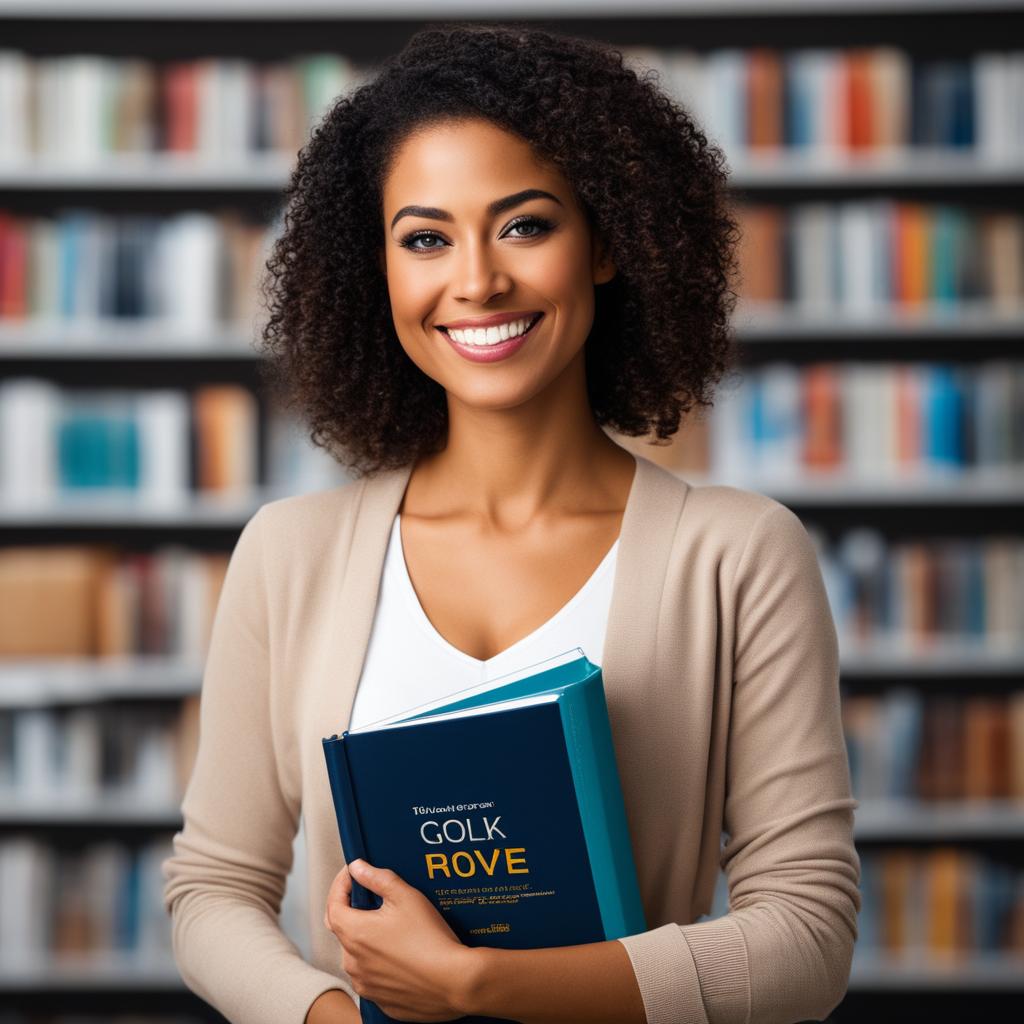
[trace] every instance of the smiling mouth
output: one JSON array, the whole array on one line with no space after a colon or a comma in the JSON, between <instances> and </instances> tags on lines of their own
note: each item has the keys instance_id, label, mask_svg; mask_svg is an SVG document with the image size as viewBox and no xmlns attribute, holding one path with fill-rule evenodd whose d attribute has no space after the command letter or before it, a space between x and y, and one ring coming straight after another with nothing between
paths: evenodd
<instances>
[{"instance_id":1,"label":"smiling mouth","mask_svg":"<svg viewBox=\"0 0 1024 1024\"><path fill-rule=\"evenodd\" d=\"M536 313L528 322L526 329L517 335L511 335L507 338L499 338L493 342L460 342L453 338L447 327L437 324L437 329L443 333L449 340L466 348L483 349L491 348L517 340L529 334L532 330L543 317L544 313Z\"/></svg>"}]
</instances>

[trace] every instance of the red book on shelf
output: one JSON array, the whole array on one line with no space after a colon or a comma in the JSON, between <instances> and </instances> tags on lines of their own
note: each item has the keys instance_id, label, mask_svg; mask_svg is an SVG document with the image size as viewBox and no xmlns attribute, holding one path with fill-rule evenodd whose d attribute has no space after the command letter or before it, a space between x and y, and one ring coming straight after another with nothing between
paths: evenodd
<instances>
[{"instance_id":1,"label":"red book on shelf","mask_svg":"<svg viewBox=\"0 0 1024 1024\"><path fill-rule=\"evenodd\" d=\"M854 50L846 52L843 57L844 77L847 93L848 120L847 125L847 144L850 150L855 152L869 150L875 145L875 132L872 115L872 73L870 53L864 50Z\"/></svg>"},{"instance_id":2,"label":"red book on shelf","mask_svg":"<svg viewBox=\"0 0 1024 1024\"><path fill-rule=\"evenodd\" d=\"M27 245L25 223L20 219L0 209L0 318L23 318L28 314L26 279Z\"/></svg>"},{"instance_id":3,"label":"red book on shelf","mask_svg":"<svg viewBox=\"0 0 1024 1024\"><path fill-rule=\"evenodd\" d=\"M193 153L197 150L197 109L196 69L193 62L174 62L166 70L163 82L163 89L165 116L164 147L168 152Z\"/></svg>"},{"instance_id":4,"label":"red book on shelf","mask_svg":"<svg viewBox=\"0 0 1024 1024\"><path fill-rule=\"evenodd\" d=\"M805 422L804 465L811 470L833 470L841 464L842 458L840 383L836 365L831 363L809 365L802 376Z\"/></svg>"}]
</instances>

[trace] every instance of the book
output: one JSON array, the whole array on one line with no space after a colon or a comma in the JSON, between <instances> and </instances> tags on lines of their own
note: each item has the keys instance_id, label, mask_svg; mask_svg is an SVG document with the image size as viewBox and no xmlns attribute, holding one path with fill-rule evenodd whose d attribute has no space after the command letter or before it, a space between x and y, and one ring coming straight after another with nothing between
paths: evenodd
<instances>
[{"instance_id":1,"label":"book","mask_svg":"<svg viewBox=\"0 0 1024 1024\"><path fill-rule=\"evenodd\" d=\"M600 669L577 648L403 713L322 739L345 861L363 858L376 867L389 868L426 895L462 943L507 948L544 948L606 941L646 930ZM351 906L377 910L383 900L352 879ZM370 1001L360 1000L364 1024L392 1020ZM494 1018L462 1017L464 1024L497 1024Z\"/></svg>"}]
</instances>

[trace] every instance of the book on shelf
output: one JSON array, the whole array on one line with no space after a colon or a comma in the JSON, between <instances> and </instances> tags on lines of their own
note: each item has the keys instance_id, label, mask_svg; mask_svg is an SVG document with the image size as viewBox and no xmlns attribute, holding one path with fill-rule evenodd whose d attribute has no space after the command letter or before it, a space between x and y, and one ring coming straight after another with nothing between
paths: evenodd
<instances>
[{"instance_id":1,"label":"book on shelf","mask_svg":"<svg viewBox=\"0 0 1024 1024\"><path fill-rule=\"evenodd\" d=\"M858 920L858 956L889 956L895 961L930 963L947 968L956 962L969 963L981 956L1004 953L1019 958L1024 957L1024 871L1005 859L943 843L929 848L893 847L862 852L860 886L863 904Z\"/></svg>"},{"instance_id":2,"label":"book on shelf","mask_svg":"<svg viewBox=\"0 0 1024 1024\"><path fill-rule=\"evenodd\" d=\"M619 938L646 929L600 670L577 648L415 709L323 739L324 753L346 862L361 858L375 866L389 868L428 897L462 943L515 949L571 945ZM378 909L383 900L352 879L351 905L369 910ZM391 1020L365 999L360 1007L365 1022Z\"/></svg>"},{"instance_id":3,"label":"book on shelf","mask_svg":"<svg viewBox=\"0 0 1024 1024\"><path fill-rule=\"evenodd\" d=\"M329 488L351 479L342 465L324 448L314 446L299 421L273 402L266 411L267 460L264 471L260 458L261 410L256 394L243 385L203 383L191 390L168 387L73 390L43 378L18 376L0 382L0 508L54 510L110 501L140 512L186 510L197 498L227 508L256 500L262 486L275 495Z\"/></svg>"},{"instance_id":4,"label":"book on shelf","mask_svg":"<svg viewBox=\"0 0 1024 1024\"><path fill-rule=\"evenodd\" d=\"M757 487L787 482L827 481L912 487L920 483L956 481L971 473L991 481L1017 482L1024 463L1024 440L1015 426L1017 411L1024 402L1024 364L1015 359L985 359L971 366L962 362L822 361L802 366L776 359L744 370L722 384L710 415L709 470L720 482L745 481Z\"/></svg>"},{"instance_id":5,"label":"book on shelf","mask_svg":"<svg viewBox=\"0 0 1024 1024\"><path fill-rule=\"evenodd\" d=\"M818 200L788 203L736 201L733 209L743 234L737 251L744 306L756 314L759 307L791 311L808 318L841 316L852 325L906 321L925 313L939 325L983 307L994 318L1020 316L1024 302L1024 218L1012 208L974 208L961 203L931 203L881 196L864 199Z\"/></svg>"},{"instance_id":6,"label":"book on shelf","mask_svg":"<svg viewBox=\"0 0 1024 1024\"><path fill-rule=\"evenodd\" d=\"M919 55L897 46L718 46L707 49L632 44L621 47L628 63L642 73L654 69L660 89L686 106L708 134L734 159L792 153L812 163L878 157L890 161L916 149L969 155L992 164L1019 158L1024 142L1014 97L1020 81L1024 57L1019 50L988 48L960 57ZM70 166L102 167L105 161L163 155L229 162L294 152L338 95L351 92L380 69L379 62L331 52L312 52L266 62L226 54L159 62L140 55L126 59L88 52L40 56L8 47L0 51L0 164L19 169L37 159Z\"/></svg>"},{"instance_id":7,"label":"book on shelf","mask_svg":"<svg viewBox=\"0 0 1024 1024\"><path fill-rule=\"evenodd\" d=\"M0 823L35 820L57 823L105 820L139 821L177 818L198 747L199 695L191 694L167 707L154 702L140 708L113 702L65 708L32 705L0 707Z\"/></svg>"},{"instance_id":8,"label":"book on shelf","mask_svg":"<svg viewBox=\"0 0 1024 1024\"><path fill-rule=\"evenodd\" d=\"M953 696L941 693L926 697L907 685L890 689L882 696L859 693L843 695L842 716L854 795L862 800L920 801L920 806L955 800L976 808L1007 801L1024 809L1024 692L1016 691L1002 695Z\"/></svg>"}]
</instances>

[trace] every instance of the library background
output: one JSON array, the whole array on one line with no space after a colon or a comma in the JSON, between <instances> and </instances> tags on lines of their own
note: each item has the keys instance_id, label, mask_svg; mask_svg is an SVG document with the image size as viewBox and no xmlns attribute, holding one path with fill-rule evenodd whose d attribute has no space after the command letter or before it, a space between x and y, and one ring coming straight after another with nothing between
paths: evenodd
<instances>
[{"instance_id":1,"label":"library background","mask_svg":"<svg viewBox=\"0 0 1024 1024\"><path fill-rule=\"evenodd\" d=\"M797 511L815 541L840 638L843 715L855 795L864 910L848 994L829 1019L947 1019L1019 1008L1024 982L1024 368L1024 2L762 0L413 4L382 0L0 1L0 1022L221 1021L184 986L174 968L160 879L193 755L205 643L228 556L245 520L267 499L341 484L347 477L273 402L259 383L256 285L293 159L320 113L426 21L449 17L520 18L613 42L687 105L726 154L744 232L737 372L723 383L713 411L688 423L667 449L616 439L693 481L729 483L770 494ZM281 924L305 952L301 830ZM728 908L723 877L712 917Z\"/></svg>"}]
</instances>

